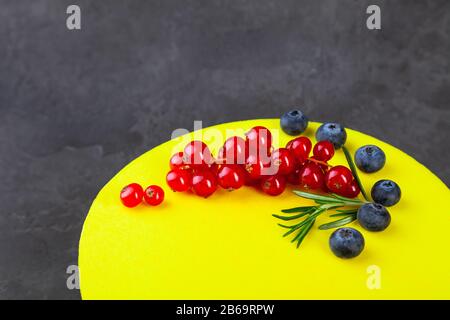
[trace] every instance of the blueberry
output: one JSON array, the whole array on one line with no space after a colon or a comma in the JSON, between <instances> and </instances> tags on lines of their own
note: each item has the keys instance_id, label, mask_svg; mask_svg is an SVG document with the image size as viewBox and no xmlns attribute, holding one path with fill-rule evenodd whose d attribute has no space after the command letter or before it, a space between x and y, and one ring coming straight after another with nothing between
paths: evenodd
<instances>
[{"instance_id":1,"label":"blueberry","mask_svg":"<svg viewBox=\"0 0 450 320\"><path fill-rule=\"evenodd\" d=\"M339 149L343 145L345 144L347 136L345 129L341 124L335 123L324 123L317 129L316 134L316 140L319 141L327 140L333 143L335 149Z\"/></svg>"},{"instance_id":2,"label":"blueberry","mask_svg":"<svg viewBox=\"0 0 450 320\"><path fill-rule=\"evenodd\" d=\"M388 227L391 221L391 217L387 209L383 206L379 204L375 203L368 203L361 206L358 210L357 215L357 219L360 225L365 229L369 231L382 231Z\"/></svg>"},{"instance_id":3,"label":"blueberry","mask_svg":"<svg viewBox=\"0 0 450 320\"><path fill-rule=\"evenodd\" d=\"M281 127L284 132L289 135L299 135L305 131L308 125L308 119L301 110L292 110L282 115L280 122Z\"/></svg>"},{"instance_id":4,"label":"blueberry","mask_svg":"<svg viewBox=\"0 0 450 320\"><path fill-rule=\"evenodd\" d=\"M399 202L401 196L401 192L400 188L394 181L390 180L380 180L374 184L371 190L371 194L372 198L375 202L387 207L392 206Z\"/></svg>"},{"instance_id":5,"label":"blueberry","mask_svg":"<svg viewBox=\"0 0 450 320\"><path fill-rule=\"evenodd\" d=\"M339 228L332 233L329 240L329 244L332 251L337 257L346 259L353 258L357 256L361 253L364 248L365 241L361 233L355 229L351 228Z\"/></svg>"},{"instance_id":6,"label":"blueberry","mask_svg":"<svg viewBox=\"0 0 450 320\"><path fill-rule=\"evenodd\" d=\"M378 147L374 145L366 145L361 147L356 151L355 156L355 162L357 166L360 170L364 172L369 173L375 172L381 169L384 165L386 161L386 157L384 152Z\"/></svg>"}]
</instances>

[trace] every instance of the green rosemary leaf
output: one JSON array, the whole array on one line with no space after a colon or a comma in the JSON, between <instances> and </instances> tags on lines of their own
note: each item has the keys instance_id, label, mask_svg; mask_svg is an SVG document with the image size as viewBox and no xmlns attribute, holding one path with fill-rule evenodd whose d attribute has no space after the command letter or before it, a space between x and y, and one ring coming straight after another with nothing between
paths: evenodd
<instances>
[{"instance_id":1,"label":"green rosemary leaf","mask_svg":"<svg viewBox=\"0 0 450 320\"><path fill-rule=\"evenodd\" d=\"M364 197L366 201L370 201L367 195L359 177L351 155L347 148L344 146L342 146L342 149L344 153L353 175L357 182L362 194Z\"/></svg>"},{"instance_id":2,"label":"green rosemary leaf","mask_svg":"<svg viewBox=\"0 0 450 320\"><path fill-rule=\"evenodd\" d=\"M352 222L357 219L355 215L350 215L352 216L345 217L343 218L329 223L323 224L320 226L319 227L320 230L325 230L342 226Z\"/></svg>"},{"instance_id":3,"label":"green rosemary leaf","mask_svg":"<svg viewBox=\"0 0 450 320\"><path fill-rule=\"evenodd\" d=\"M309 214L309 212L303 212L301 213L296 215L288 216L283 216L275 214L272 214L272 216L282 220L287 221L297 219Z\"/></svg>"},{"instance_id":4,"label":"green rosemary leaf","mask_svg":"<svg viewBox=\"0 0 450 320\"><path fill-rule=\"evenodd\" d=\"M349 198L345 197L335 194L332 195L337 199L342 200L342 201L347 203L354 202L358 204L362 204L365 203L357 198Z\"/></svg>"},{"instance_id":5,"label":"green rosemary leaf","mask_svg":"<svg viewBox=\"0 0 450 320\"><path fill-rule=\"evenodd\" d=\"M297 246L295 247L299 248L303 240L309 232L314 224L315 223L315 219L313 219L309 224L305 226L301 233L301 235L298 239L297 242Z\"/></svg>"},{"instance_id":6,"label":"green rosemary leaf","mask_svg":"<svg viewBox=\"0 0 450 320\"><path fill-rule=\"evenodd\" d=\"M342 202L342 201L330 196L326 196L312 193L304 192L305 191L294 190L293 193L301 197L317 201L322 201L327 203L332 202Z\"/></svg>"},{"instance_id":7,"label":"green rosemary leaf","mask_svg":"<svg viewBox=\"0 0 450 320\"><path fill-rule=\"evenodd\" d=\"M356 213L357 209L336 209L337 212L342 213L346 213L355 211Z\"/></svg>"},{"instance_id":8,"label":"green rosemary leaf","mask_svg":"<svg viewBox=\"0 0 450 320\"><path fill-rule=\"evenodd\" d=\"M291 227L291 230L290 230L284 234L283 233L283 237L285 237L289 235L298 229L301 228L302 225L300 224L296 225L295 225Z\"/></svg>"},{"instance_id":9,"label":"green rosemary leaf","mask_svg":"<svg viewBox=\"0 0 450 320\"><path fill-rule=\"evenodd\" d=\"M346 212L342 212L330 215L329 217L338 217L342 216L355 215L357 214L357 210L349 210Z\"/></svg>"},{"instance_id":10,"label":"green rosemary leaf","mask_svg":"<svg viewBox=\"0 0 450 320\"><path fill-rule=\"evenodd\" d=\"M304 206L302 207L296 207L288 209L284 209L280 211L282 212L285 213L292 213L303 212L308 211L316 207L314 206Z\"/></svg>"}]
</instances>

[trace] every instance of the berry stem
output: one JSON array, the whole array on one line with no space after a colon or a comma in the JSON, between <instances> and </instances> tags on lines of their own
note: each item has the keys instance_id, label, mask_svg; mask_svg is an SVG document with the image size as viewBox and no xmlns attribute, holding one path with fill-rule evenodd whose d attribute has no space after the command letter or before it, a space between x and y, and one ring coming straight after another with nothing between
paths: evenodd
<instances>
[{"instance_id":1,"label":"berry stem","mask_svg":"<svg viewBox=\"0 0 450 320\"><path fill-rule=\"evenodd\" d=\"M314 162L318 164L327 166L328 167L332 167L332 165L331 165L326 162L322 161L309 157L310 158L306 159L312 162Z\"/></svg>"},{"instance_id":2,"label":"berry stem","mask_svg":"<svg viewBox=\"0 0 450 320\"><path fill-rule=\"evenodd\" d=\"M349 151L348 150L345 146L342 146L342 149L344 153L351 170L356 181L360 189L362 194L364 197L366 201L370 201L368 196L367 195L359 177L355 166Z\"/></svg>"}]
</instances>

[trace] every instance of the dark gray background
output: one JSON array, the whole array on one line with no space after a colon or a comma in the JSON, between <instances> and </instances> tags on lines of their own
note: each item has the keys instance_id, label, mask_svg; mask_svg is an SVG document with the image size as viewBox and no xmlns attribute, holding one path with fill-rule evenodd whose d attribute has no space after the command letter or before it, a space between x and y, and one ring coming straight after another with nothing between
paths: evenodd
<instances>
[{"instance_id":1,"label":"dark gray background","mask_svg":"<svg viewBox=\"0 0 450 320\"><path fill-rule=\"evenodd\" d=\"M415 157L449 184L450 84L450 1L298 1L237 1L87 1L1 0L0 16L0 298L77 299L80 293L66 289L66 267L77 262L77 247L83 220L96 193L117 171L132 159L169 138L173 129L180 127L191 129L194 120L203 120L205 126L233 120L264 117L275 117L297 105L315 121L336 121L389 142ZM65 25L66 7L74 2L82 8L82 31L68 31ZM365 26L367 4L379 4L382 10L382 31L369 31Z\"/></svg>"}]
</instances>

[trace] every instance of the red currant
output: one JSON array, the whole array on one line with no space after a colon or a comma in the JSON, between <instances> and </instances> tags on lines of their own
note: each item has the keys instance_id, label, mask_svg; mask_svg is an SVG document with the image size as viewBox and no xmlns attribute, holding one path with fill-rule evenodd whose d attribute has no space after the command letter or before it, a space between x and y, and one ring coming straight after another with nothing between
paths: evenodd
<instances>
[{"instance_id":1,"label":"red currant","mask_svg":"<svg viewBox=\"0 0 450 320\"><path fill-rule=\"evenodd\" d=\"M326 140L324 140L316 143L313 149L313 152L315 159L326 162L330 160L334 155L334 147L332 143Z\"/></svg>"},{"instance_id":2,"label":"red currant","mask_svg":"<svg viewBox=\"0 0 450 320\"><path fill-rule=\"evenodd\" d=\"M217 188L217 184L216 179L213 174L209 171L205 170L206 171L200 172L200 171L194 174L192 178L192 186L195 193L200 196L206 198L213 194L216 190Z\"/></svg>"},{"instance_id":3,"label":"red currant","mask_svg":"<svg viewBox=\"0 0 450 320\"><path fill-rule=\"evenodd\" d=\"M169 172L166 177L167 184L168 184L170 188L174 191L181 192L188 191L191 186L191 174L186 170L175 169L170 171Z\"/></svg>"},{"instance_id":4,"label":"red currant","mask_svg":"<svg viewBox=\"0 0 450 320\"><path fill-rule=\"evenodd\" d=\"M152 206L156 206L163 202L164 198L164 192L162 188L156 185L152 185L148 187L147 187L144 193L144 198L147 203Z\"/></svg>"},{"instance_id":5,"label":"red currant","mask_svg":"<svg viewBox=\"0 0 450 320\"><path fill-rule=\"evenodd\" d=\"M276 173L281 175L285 175L289 174L294 171L295 167L295 158L289 150L285 148L279 148L274 151L271 156L271 160L272 162L275 166L277 171Z\"/></svg>"},{"instance_id":6,"label":"red currant","mask_svg":"<svg viewBox=\"0 0 450 320\"><path fill-rule=\"evenodd\" d=\"M260 157L253 155L249 155L249 156L246 161L245 168L245 169L248 173L251 179L259 179L262 175L264 170L268 165L270 163L263 161Z\"/></svg>"},{"instance_id":7,"label":"red currant","mask_svg":"<svg viewBox=\"0 0 450 320\"><path fill-rule=\"evenodd\" d=\"M350 198L354 198L358 196L360 192L360 189L358 185L356 180L353 180L348 186L348 187L343 189L341 193L339 195Z\"/></svg>"},{"instance_id":8,"label":"red currant","mask_svg":"<svg viewBox=\"0 0 450 320\"><path fill-rule=\"evenodd\" d=\"M279 175L275 175L273 176L268 176L263 178L260 183L261 183L261 187L264 192L272 196L276 196L280 194L285 190L286 186L286 181L285 177Z\"/></svg>"},{"instance_id":9,"label":"red currant","mask_svg":"<svg viewBox=\"0 0 450 320\"><path fill-rule=\"evenodd\" d=\"M256 154L259 156L265 156L270 154L272 143L272 135L270 131L266 128L262 126L256 126L251 129L246 133L246 137L247 147L250 154Z\"/></svg>"},{"instance_id":10,"label":"red currant","mask_svg":"<svg viewBox=\"0 0 450 320\"><path fill-rule=\"evenodd\" d=\"M120 198L123 204L127 207L134 207L140 204L142 201L144 194L143 188L138 184L137 183L133 183L126 186L121 190L120 194Z\"/></svg>"},{"instance_id":11,"label":"red currant","mask_svg":"<svg viewBox=\"0 0 450 320\"><path fill-rule=\"evenodd\" d=\"M244 164L248 153L247 148L246 142L242 137L234 136L227 139L221 149L220 154L221 159L222 163L231 164Z\"/></svg>"},{"instance_id":12,"label":"red currant","mask_svg":"<svg viewBox=\"0 0 450 320\"><path fill-rule=\"evenodd\" d=\"M300 164L304 164L309 156L312 146L312 144L309 138L302 136L288 142L286 146L287 149L294 155L296 159Z\"/></svg>"},{"instance_id":13,"label":"red currant","mask_svg":"<svg viewBox=\"0 0 450 320\"><path fill-rule=\"evenodd\" d=\"M353 180L353 176L351 171L347 167L339 165L331 168L327 173L325 177L325 183L328 190L332 192L337 194L341 194L343 190L348 189Z\"/></svg>"},{"instance_id":14,"label":"red currant","mask_svg":"<svg viewBox=\"0 0 450 320\"><path fill-rule=\"evenodd\" d=\"M175 169L187 169L188 167L189 166L185 164L183 160L183 152L178 152L174 154L173 154L170 160L170 167L172 170Z\"/></svg>"},{"instance_id":15,"label":"red currant","mask_svg":"<svg viewBox=\"0 0 450 320\"><path fill-rule=\"evenodd\" d=\"M241 168L243 173L244 173L244 185L249 186L253 186L259 182L258 178L252 178L250 174L246 169L246 165L240 165Z\"/></svg>"},{"instance_id":16,"label":"red currant","mask_svg":"<svg viewBox=\"0 0 450 320\"><path fill-rule=\"evenodd\" d=\"M183 160L185 164L189 164L193 167L200 167L212 164L214 160L210 151L207 145L203 141L194 140L187 144L184 150Z\"/></svg>"},{"instance_id":17,"label":"red currant","mask_svg":"<svg viewBox=\"0 0 450 320\"><path fill-rule=\"evenodd\" d=\"M225 165L220 168L217 176L219 185L225 189L231 190L238 189L244 184L245 180L245 174L242 168L236 165L230 166Z\"/></svg>"},{"instance_id":18,"label":"red currant","mask_svg":"<svg viewBox=\"0 0 450 320\"><path fill-rule=\"evenodd\" d=\"M299 175L300 177L300 182L305 188L314 189L323 189L324 187L324 176L323 172L317 164L310 162L306 164L305 164L301 170Z\"/></svg>"}]
</instances>

